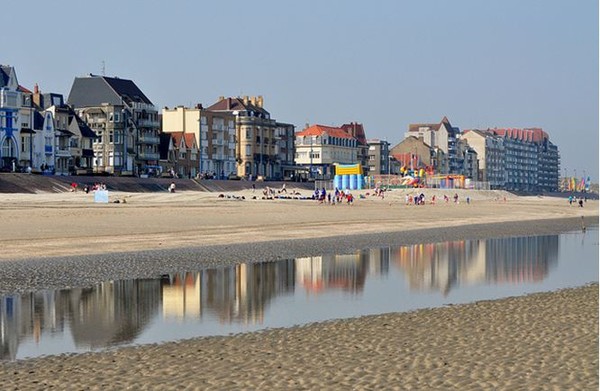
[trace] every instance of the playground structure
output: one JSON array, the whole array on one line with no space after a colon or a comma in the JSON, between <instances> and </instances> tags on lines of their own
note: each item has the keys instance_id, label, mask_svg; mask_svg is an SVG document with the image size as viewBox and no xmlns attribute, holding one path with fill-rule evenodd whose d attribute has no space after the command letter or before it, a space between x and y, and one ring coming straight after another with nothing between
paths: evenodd
<instances>
[{"instance_id":1,"label":"playground structure","mask_svg":"<svg viewBox=\"0 0 600 391\"><path fill-rule=\"evenodd\" d=\"M360 164L346 165L337 164L335 167L334 187L340 189L360 190L365 187L365 183L364 178L362 172L362 168Z\"/></svg>"}]
</instances>

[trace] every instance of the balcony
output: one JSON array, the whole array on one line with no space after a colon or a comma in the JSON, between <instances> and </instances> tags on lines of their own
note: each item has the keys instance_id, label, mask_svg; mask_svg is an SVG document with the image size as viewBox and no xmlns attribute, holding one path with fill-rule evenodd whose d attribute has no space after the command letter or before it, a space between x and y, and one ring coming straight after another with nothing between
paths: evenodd
<instances>
[{"instance_id":1,"label":"balcony","mask_svg":"<svg viewBox=\"0 0 600 391\"><path fill-rule=\"evenodd\" d=\"M21 107L20 103L21 101L20 96L20 92L11 91L4 89L0 89L0 108L13 109L17 109Z\"/></svg>"},{"instance_id":2,"label":"balcony","mask_svg":"<svg viewBox=\"0 0 600 391\"><path fill-rule=\"evenodd\" d=\"M141 152L138 154L138 158L141 160L159 160L160 156L159 157L159 153L155 152Z\"/></svg>"},{"instance_id":3,"label":"balcony","mask_svg":"<svg viewBox=\"0 0 600 391\"><path fill-rule=\"evenodd\" d=\"M143 144L147 144L156 145L160 144L160 139L158 136L141 134L138 138L139 143Z\"/></svg>"},{"instance_id":4,"label":"balcony","mask_svg":"<svg viewBox=\"0 0 600 391\"><path fill-rule=\"evenodd\" d=\"M160 126L158 121L153 120L149 119L139 119L136 121L136 125L139 127L157 128Z\"/></svg>"},{"instance_id":5,"label":"balcony","mask_svg":"<svg viewBox=\"0 0 600 391\"><path fill-rule=\"evenodd\" d=\"M70 149L67 147L58 147L56 150L55 156L58 157L72 157Z\"/></svg>"}]
</instances>

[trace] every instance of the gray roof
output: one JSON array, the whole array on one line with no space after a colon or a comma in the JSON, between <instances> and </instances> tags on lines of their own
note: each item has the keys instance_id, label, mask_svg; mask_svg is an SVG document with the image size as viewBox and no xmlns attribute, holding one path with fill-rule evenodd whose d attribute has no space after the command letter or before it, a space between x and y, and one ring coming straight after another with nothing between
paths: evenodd
<instances>
[{"instance_id":1,"label":"gray roof","mask_svg":"<svg viewBox=\"0 0 600 391\"><path fill-rule=\"evenodd\" d=\"M7 86L9 81L10 76L12 67L4 65L0 65L0 88Z\"/></svg>"},{"instance_id":2,"label":"gray roof","mask_svg":"<svg viewBox=\"0 0 600 391\"><path fill-rule=\"evenodd\" d=\"M123 101L129 104L133 102L143 103L153 105L153 104L136 85L133 81L125 79L121 79L95 75L91 75L86 77L78 77L74 80L67 102L70 105L77 108L99 106L103 103L108 103L114 105L121 105Z\"/></svg>"}]
</instances>

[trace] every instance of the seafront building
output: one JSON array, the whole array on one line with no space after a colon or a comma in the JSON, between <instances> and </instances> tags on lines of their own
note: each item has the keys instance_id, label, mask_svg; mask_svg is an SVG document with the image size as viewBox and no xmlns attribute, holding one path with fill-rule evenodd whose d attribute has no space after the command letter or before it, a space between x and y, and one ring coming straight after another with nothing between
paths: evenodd
<instances>
[{"instance_id":1,"label":"seafront building","mask_svg":"<svg viewBox=\"0 0 600 391\"><path fill-rule=\"evenodd\" d=\"M359 163L359 149L358 140L350 134L341 128L319 125L313 125L295 134L296 139L295 143L296 153L296 164L303 167L308 171L311 178L333 179L335 172L335 164L354 164Z\"/></svg>"},{"instance_id":2,"label":"seafront building","mask_svg":"<svg viewBox=\"0 0 600 391\"><path fill-rule=\"evenodd\" d=\"M217 112L206 109L200 104L192 108L180 106L171 109L163 108L161 117L163 122L161 128L163 133L176 133L193 134L196 140L199 149L197 165L195 172L215 178L224 179L237 173L235 154L236 139L235 134L235 116L227 112Z\"/></svg>"},{"instance_id":3,"label":"seafront building","mask_svg":"<svg viewBox=\"0 0 600 391\"><path fill-rule=\"evenodd\" d=\"M366 135L363 124L355 122L351 122L348 124L344 124L339 127L356 139L357 143L357 155L358 163L360 163L364 175L371 175L369 171L371 165L370 162L370 157L369 146L367 140Z\"/></svg>"},{"instance_id":4,"label":"seafront building","mask_svg":"<svg viewBox=\"0 0 600 391\"><path fill-rule=\"evenodd\" d=\"M21 129L19 121L19 114L22 104L22 96L14 67L4 65L0 65L0 164L3 169L15 170L18 164L19 156L19 146Z\"/></svg>"},{"instance_id":5,"label":"seafront building","mask_svg":"<svg viewBox=\"0 0 600 391\"><path fill-rule=\"evenodd\" d=\"M493 188L517 191L558 191L560 157L558 149L549 139L549 135L540 128L527 128L523 129L509 128L495 128L483 130L466 130L461 138L467 141L471 147L477 151L479 157L479 168L478 177L485 181L489 181Z\"/></svg>"},{"instance_id":6,"label":"seafront building","mask_svg":"<svg viewBox=\"0 0 600 391\"><path fill-rule=\"evenodd\" d=\"M441 157L437 159L435 172L439 174L462 174L463 163L457 151L457 137L460 133L459 128L453 127L446 116L438 123L424 123L410 124L408 131L405 135L405 139L411 136L418 138L422 138L424 143L428 145L433 150L439 149L440 153L435 153Z\"/></svg>"},{"instance_id":7,"label":"seafront building","mask_svg":"<svg viewBox=\"0 0 600 391\"><path fill-rule=\"evenodd\" d=\"M376 139L367 139L368 151L368 160L369 164L368 171L369 175L385 175L398 174L392 170L392 157L390 153L390 143L384 140Z\"/></svg>"},{"instance_id":8,"label":"seafront building","mask_svg":"<svg viewBox=\"0 0 600 391\"><path fill-rule=\"evenodd\" d=\"M144 176L156 174L158 170L159 150L159 130L158 111L152 103L133 81L121 78L91 75L75 78L67 102L97 135L93 146L95 158L93 164L93 171L98 174L137 175Z\"/></svg>"},{"instance_id":9,"label":"seafront building","mask_svg":"<svg viewBox=\"0 0 600 391\"><path fill-rule=\"evenodd\" d=\"M237 175L241 177L272 179L283 179L283 166L290 161L282 162L279 149L282 141L282 131L289 139L289 131L294 125L279 123L271 117L270 113L263 107L264 101L262 96L227 97L221 96L216 103L208 107L209 111L219 113L227 113L234 116L236 129L235 138L235 158L237 166ZM291 144L286 140L286 146L285 159L289 158Z\"/></svg>"}]
</instances>

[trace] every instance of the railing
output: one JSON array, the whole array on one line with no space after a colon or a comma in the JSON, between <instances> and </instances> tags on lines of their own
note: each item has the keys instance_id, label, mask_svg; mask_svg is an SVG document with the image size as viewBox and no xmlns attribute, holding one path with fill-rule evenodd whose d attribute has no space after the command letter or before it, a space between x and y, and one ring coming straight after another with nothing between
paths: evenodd
<instances>
[{"instance_id":1,"label":"railing","mask_svg":"<svg viewBox=\"0 0 600 391\"><path fill-rule=\"evenodd\" d=\"M69 157L71 156L71 152L69 148L67 147L57 147L55 155L58 157Z\"/></svg>"},{"instance_id":2,"label":"railing","mask_svg":"<svg viewBox=\"0 0 600 391\"><path fill-rule=\"evenodd\" d=\"M136 122L138 127L158 127L160 126L158 121L153 120L149 119L138 119Z\"/></svg>"},{"instance_id":3,"label":"railing","mask_svg":"<svg viewBox=\"0 0 600 391\"><path fill-rule=\"evenodd\" d=\"M159 144L160 142L160 138L156 136L144 135L143 134L139 136L138 140L140 143L149 144Z\"/></svg>"},{"instance_id":4,"label":"railing","mask_svg":"<svg viewBox=\"0 0 600 391\"><path fill-rule=\"evenodd\" d=\"M160 153L152 152L140 152L138 155L139 159L144 160L159 160L160 155L158 154Z\"/></svg>"},{"instance_id":5,"label":"railing","mask_svg":"<svg viewBox=\"0 0 600 391\"><path fill-rule=\"evenodd\" d=\"M15 109L20 107L20 98L19 100L20 92L11 91L4 89L0 89L0 107L3 108L15 108Z\"/></svg>"}]
</instances>

